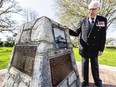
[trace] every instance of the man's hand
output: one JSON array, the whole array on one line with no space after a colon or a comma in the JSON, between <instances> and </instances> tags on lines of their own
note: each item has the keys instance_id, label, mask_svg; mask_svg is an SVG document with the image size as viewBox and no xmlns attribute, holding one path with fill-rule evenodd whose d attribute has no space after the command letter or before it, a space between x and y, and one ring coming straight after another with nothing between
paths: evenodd
<instances>
[{"instance_id":1,"label":"man's hand","mask_svg":"<svg viewBox=\"0 0 116 87\"><path fill-rule=\"evenodd\" d=\"M67 29L69 29L66 25L62 26Z\"/></svg>"},{"instance_id":2,"label":"man's hand","mask_svg":"<svg viewBox=\"0 0 116 87\"><path fill-rule=\"evenodd\" d=\"M98 52L98 56L100 56L104 53L101 51L100 51Z\"/></svg>"}]
</instances>

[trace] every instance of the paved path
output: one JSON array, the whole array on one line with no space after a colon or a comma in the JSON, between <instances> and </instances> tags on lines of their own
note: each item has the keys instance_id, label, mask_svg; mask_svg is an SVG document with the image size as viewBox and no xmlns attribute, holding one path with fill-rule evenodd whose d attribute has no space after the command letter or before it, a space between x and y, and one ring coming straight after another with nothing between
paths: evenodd
<instances>
[{"instance_id":1,"label":"paved path","mask_svg":"<svg viewBox=\"0 0 116 87\"><path fill-rule=\"evenodd\" d=\"M100 78L102 79L103 83L103 87L116 87L116 67L107 66L103 65L100 65ZM2 69L4 70L0 70L0 87L2 87L2 85L6 71L6 69ZM95 87L91 72L90 70L89 77L90 78L89 80L90 84L89 82L89 87ZM81 72L81 63L79 62L77 62L78 69L80 77L81 82L82 80L82 78L81 75L82 77ZM91 68L90 69L91 71Z\"/></svg>"},{"instance_id":2,"label":"paved path","mask_svg":"<svg viewBox=\"0 0 116 87\"><path fill-rule=\"evenodd\" d=\"M100 73L100 79L101 79L103 83L103 87L116 87L116 67L114 67L103 65L98 66L100 67L100 71L99 69ZM91 70L91 66L89 66L90 70L89 71L89 87L95 87L92 75ZM77 64L80 77L81 82L82 80L81 68L81 64L79 61Z\"/></svg>"},{"instance_id":3,"label":"paved path","mask_svg":"<svg viewBox=\"0 0 116 87\"><path fill-rule=\"evenodd\" d=\"M5 72L6 74L6 69L2 69L4 70L0 70L0 87L2 87L2 84L4 80Z\"/></svg>"}]
</instances>

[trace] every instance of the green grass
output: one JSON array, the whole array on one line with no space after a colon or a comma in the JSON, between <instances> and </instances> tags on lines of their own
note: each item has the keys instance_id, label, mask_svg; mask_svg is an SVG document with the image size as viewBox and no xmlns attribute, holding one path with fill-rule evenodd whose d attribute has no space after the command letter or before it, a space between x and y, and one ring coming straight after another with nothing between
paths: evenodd
<instances>
[{"instance_id":1,"label":"green grass","mask_svg":"<svg viewBox=\"0 0 116 87\"><path fill-rule=\"evenodd\" d=\"M102 64L111 66L115 66L116 68L116 49L107 49L109 48L105 49L105 50L102 56L99 57L99 63ZM0 69L3 69L7 67L8 66L8 62L9 62L12 50L12 48L10 47L0 47ZM75 59L76 57L76 61L81 61L81 57L78 52L78 48L73 48Z\"/></svg>"},{"instance_id":2,"label":"green grass","mask_svg":"<svg viewBox=\"0 0 116 87\"><path fill-rule=\"evenodd\" d=\"M107 65L111 66L115 66L116 68L116 49L106 48L104 51L103 55L101 56L99 56L98 61L99 59L99 64ZM73 48L74 54L75 57L77 61L81 61L81 57L78 53L78 48Z\"/></svg>"},{"instance_id":3,"label":"green grass","mask_svg":"<svg viewBox=\"0 0 116 87\"><path fill-rule=\"evenodd\" d=\"M10 47L0 47L0 69L3 69L7 67L8 66L8 62L9 62L12 50L12 48Z\"/></svg>"}]
</instances>

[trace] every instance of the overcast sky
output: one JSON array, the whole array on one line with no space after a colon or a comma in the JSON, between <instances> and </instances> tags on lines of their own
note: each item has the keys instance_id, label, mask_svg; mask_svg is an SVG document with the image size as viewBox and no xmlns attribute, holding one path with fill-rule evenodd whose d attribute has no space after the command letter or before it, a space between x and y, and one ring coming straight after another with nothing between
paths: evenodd
<instances>
[{"instance_id":1,"label":"overcast sky","mask_svg":"<svg viewBox=\"0 0 116 87\"><path fill-rule=\"evenodd\" d=\"M21 7L31 9L37 12L38 12L39 16L39 17L44 16L46 16L56 21L58 21L57 17L55 15L54 6L53 8L54 4L54 1L52 0L15 0L18 1Z\"/></svg>"},{"instance_id":2,"label":"overcast sky","mask_svg":"<svg viewBox=\"0 0 116 87\"><path fill-rule=\"evenodd\" d=\"M53 8L54 4L53 0L15 0L20 3L18 4L24 9L30 9L36 11L39 15L39 17L44 16L46 16L58 22L58 20L56 16L55 15L54 6ZM23 17L16 15L12 17L14 18L12 19L18 20L19 24L21 24L23 20ZM4 38L5 33L3 36L0 32L0 37L2 37L2 40L6 40L5 36ZM9 34L10 37L12 35L10 34ZM9 35L7 34L6 32L6 35Z\"/></svg>"}]
</instances>

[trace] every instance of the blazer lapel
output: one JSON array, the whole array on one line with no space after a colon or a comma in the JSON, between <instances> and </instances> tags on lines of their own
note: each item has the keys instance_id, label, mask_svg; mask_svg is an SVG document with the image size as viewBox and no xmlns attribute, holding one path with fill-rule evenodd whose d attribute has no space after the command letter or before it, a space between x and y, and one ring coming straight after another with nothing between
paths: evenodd
<instances>
[{"instance_id":1,"label":"blazer lapel","mask_svg":"<svg viewBox=\"0 0 116 87\"><path fill-rule=\"evenodd\" d=\"M89 31L89 27L90 23L89 22L88 17L86 17L85 24L87 30Z\"/></svg>"}]
</instances>

